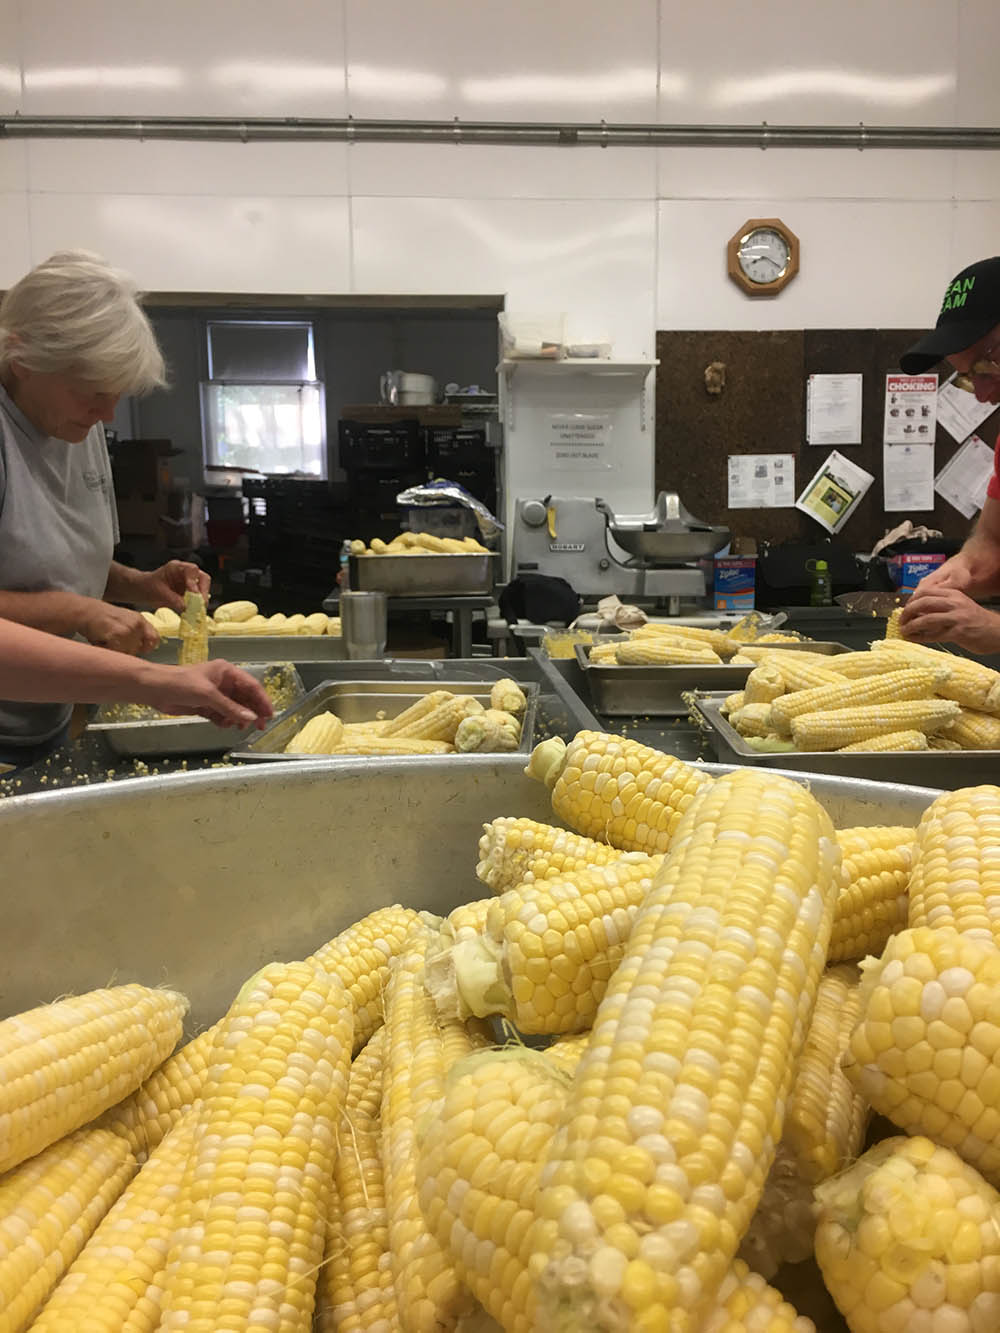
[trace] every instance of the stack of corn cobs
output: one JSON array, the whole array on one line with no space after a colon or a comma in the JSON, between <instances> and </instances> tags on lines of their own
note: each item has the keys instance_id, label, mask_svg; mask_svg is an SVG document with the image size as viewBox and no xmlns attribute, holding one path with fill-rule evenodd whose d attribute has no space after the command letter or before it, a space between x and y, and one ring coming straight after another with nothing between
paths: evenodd
<instances>
[{"instance_id":1,"label":"stack of corn cobs","mask_svg":"<svg viewBox=\"0 0 1000 1333\"><path fill-rule=\"evenodd\" d=\"M1000 1001L1000 787L973 788L937 798L917 828L835 828L805 785L749 768L718 778L629 740L590 732L537 747L529 771L548 785L560 829L509 816L485 827L477 873L493 894L439 919L399 906L377 910L302 962L269 965L249 980L219 1023L174 1053L185 1005L176 993L128 985L59 1002L0 1023L0 1328L7 1330L362 1330L635 1330L642 1333L803 1333L816 1327L765 1281L780 1265L815 1254L826 1285L854 1333L996 1333L1000 1322ZM496 1044L494 1015L549 1045ZM896 1123L860 1157L872 1107Z\"/></svg>"}]
</instances>

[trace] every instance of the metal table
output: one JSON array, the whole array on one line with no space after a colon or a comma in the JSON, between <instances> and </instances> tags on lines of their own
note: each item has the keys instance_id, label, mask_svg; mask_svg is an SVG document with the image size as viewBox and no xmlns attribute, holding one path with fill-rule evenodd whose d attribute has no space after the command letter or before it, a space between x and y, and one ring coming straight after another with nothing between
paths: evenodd
<instances>
[{"instance_id":1,"label":"metal table","mask_svg":"<svg viewBox=\"0 0 1000 1333\"><path fill-rule=\"evenodd\" d=\"M472 657L472 626L473 614L478 611L485 611L496 603L495 595L491 593L422 596L387 596L387 610L390 617L394 611L411 610L424 610L441 614L451 612L453 616L452 631L452 656L463 659ZM332 593L323 601L322 608L329 615L339 615L339 593Z\"/></svg>"}]
</instances>

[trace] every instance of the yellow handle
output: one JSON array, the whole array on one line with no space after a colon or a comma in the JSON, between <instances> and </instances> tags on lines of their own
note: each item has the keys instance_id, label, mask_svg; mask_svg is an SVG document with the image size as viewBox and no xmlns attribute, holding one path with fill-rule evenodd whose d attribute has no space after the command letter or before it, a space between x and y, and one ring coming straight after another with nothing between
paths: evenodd
<instances>
[{"instance_id":1,"label":"yellow handle","mask_svg":"<svg viewBox=\"0 0 1000 1333\"><path fill-rule=\"evenodd\" d=\"M549 504L546 508L546 514L548 531L551 539L556 540L557 536L555 523L556 515L555 507Z\"/></svg>"}]
</instances>

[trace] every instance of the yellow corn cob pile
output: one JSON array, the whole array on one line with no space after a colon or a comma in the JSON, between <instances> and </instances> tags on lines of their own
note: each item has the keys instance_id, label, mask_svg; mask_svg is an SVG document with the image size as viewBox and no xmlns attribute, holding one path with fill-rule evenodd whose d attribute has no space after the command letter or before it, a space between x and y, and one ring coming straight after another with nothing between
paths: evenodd
<instances>
[{"instance_id":1,"label":"yellow corn cob pile","mask_svg":"<svg viewBox=\"0 0 1000 1333\"><path fill-rule=\"evenodd\" d=\"M843 856L843 881L836 906L828 958L831 963L879 955L893 933L906 928L909 908L908 889L913 859L915 830L901 826L866 826L841 830L836 834Z\"/></svg>"},{"instance_id":2,"label":"yellow corn cob pile","mask_svg":"<svg viewBox=\"0 0 1000 1333\"><path fill-rule=\"evenodd\" d=\"M849 1171L817 1188L819 1217L815 1251L826 1284L854 1333L881 1333L885 1330L955 1330L984 1333L1000 1328L1000 1196L975 1171L952 1152L923 1137L886 1139L870 1150Z\"/></svg>"},{"instance_id":3,"label":"yellow corn cob pile","mask_svg":"<svg viewBox=\"0 0 1000 1333\"><path fill-rule=\"evenodd\" d=\"M427 979L440 1014L453 1019L500 1014L526 1033L566 1033L588 1029L624 950L634 918L651 887L661 859L629 853L608 865L591 867L567 877L522 885L486 902L485 922L477 933L435 952L427 961Z\"/></svg>"},{"instance_id":4,"label":"yellow corn cob pile","mask_svg":"<svg viewBox=\"0 0 1000 1333\"><path fill-rule=\"evenodd\" d=\"M616 649L615 660L619 666L651 665L720 664L722 659L710 646L693 643L689 645L668 640L662 641L667 636L656 636L652 638L634 639L623 643Z\"/></svg>"},{"instance_id":5,"label":"yellow corn cob pile","mask_svg":"<svg viewBox=\"0 0 1000 1333\"><path fill-rule=\"evenodd\" d=\"M925 698L836 709L827 711L802 713L791 720L792 737L798 749L804 751L826 751L840 749L858 741L908 730L920 730L928 734L938 731L957 716L958 704L948 699Z\"/></svg>"},{"instance_id":6,"label":"yellow corn cob pile","mask_svg":"<svg viewBox=\"0 0 1000 1333\"><path fill-rule=\"evenodd\" d=\"M554 814L579 833L609 843L623 851L666 852L676 825L699 791L713 782L711 776L681 761L633 741L601 733L586 731L578 733L568 745L556 737L535 747L526 771L550 788Z\"/></svg>"},{"instance_id":7,"label":"yellow corn cob pile","mask_svg":"<svg viewBox=\"0 0 1000 1333\"><path fill-rule=\"evenodd\" d=\"M456 750L461 753L495 753L516 751L520 743L521 725L517 718L510 713L491 708L466 717L460 722L456 730L454 742Z\"/></svg>"},{"instance_id":8,"label":"yellow corn cob pile","mask_svg":"<svg viewBox=\"0 0 1000 1333\"><path fill-rule=\"evenodd\" d=\"M795 718L807 713L816 713L853 707L880 705L895 701L929 699L948 676L946 672L935 668L912 668L859 680L845 681L840 684L809 689L786 694L776 700L772 706L772 716L776 729L787 734Z\"/></svg>"},{"instance_id":9,"label":"yellow corn cob pile","mask_svg":"<svg viewBox=\"0 0 1000 1333\"><path fill-rule=\"evenodd\" d=\"M178 633L180 638L178 661L180 665L195 664L205 662L208 657L208 630L205 603L203 596L195 592L187 591L184 596L184 608L179 621Z\"/></svg>"},{"instance_id":10,"label":"yellow corn cob pile","mask_svg":"<svg viewBox=\"0 0 1000 1333\"><path fill-rule=\"evenodd\" d=\"M632 641L647 640L668 640L680 645L687 644L693 646L702 645L712 649L719 657L726 658L730 657L740 645L725 630L661 623L648 623L629 632Z\"/></svg>"},{"instance_id":11,"label":"yellow corn cob pile","mask_svg":"<svg viewBox=\"0 0 1000 1333\"><path fill-rule=\"evenodd\" d=\"M405 531L387 543L381 538L373 538L368 546L359 538L351 541L351 554L360 556L373 555L417 555L429 553L442 554L489 554L489 549L472 537L454 538L441 538L429 533Z\"/></svg>"},{"instance_id":12,"label":"yellow corn cob pile","mask_svg":"<svg viewBox=\"0 0 1000 1333\"><path fill-rule=\"evenodd\" d=\"M932 741L939 737L929 738L923 731L911 730L903 730L865 739L840 747L836 753L907 751L912 752L934 748Z\"/></svg>"},{"instance_id":13,"label":"yellow corn cob pile","mask_svg":"<svg viewBox=\"0 0 1000 1333\"><path fill-rule=\"evenodd\" d=\"M917 830L909 892L909 926L951 927L986 942L1000 943L1000 787L985 785L942 795L924 812Z\"/></svg>"},{"instance_id":14,"label":"yellow corn cob pile","mask_svg":"<svg viewBox=\"0 0 1000 1333\"><path fill-rule=\"evenodd\" d=\"M472 696L456 696L447 691L432 691L389 722L382 733L384 737L453 743L457 729L462 720L472 714L484 711L481 703Z\"/></svg>"},{"instance_id":15,"label":"yellow corn cob pile","mask_svg":"<svg viewBox=\"0 0 1000 1333\"><path fill-rule=\"evenodd\" d=\"M538 880L556 878L593 865L605 864L623 855L618 849L573 832L525 818L500 817L485 825L479 844L479 860L476 867L476 876L495 893L501 893L506 889Z\"/></svg>"},{"instance_id":16,"label":"yellow corn cob pile","mask_svg":"<svg viewBox=\"0 0 1000 1333\"><path fill-rule=\"evenodd\" d=\"M705 1320L759 1199L776 1147L766 1128L780 1119L826 955L840 873L840 856L827 815L800 785L776 776L746 770L725 776L700 795L675 832L673 845L635 921L623 961L611 979L545 1165L532 1238L532 1271L537 1281L539 1326L556 1327L558 1317L582 1328L695 1329ZM755 943L766 922L776 946L764 957Z\"/></svg>"},{"instance_id":17,"label":"yellow corn cob pile","mask_svg":"<svg viewBox=\"0 0 1000 1333\"><path fill-rule=\"evenodd\" d=\"M22 1013L0 1022L0 1171L16 1166L106 1110L134 1090L165 1059L180 1038L187 1001L176 992L129 985L89 993Z\"/></svg>"}]
</instances>

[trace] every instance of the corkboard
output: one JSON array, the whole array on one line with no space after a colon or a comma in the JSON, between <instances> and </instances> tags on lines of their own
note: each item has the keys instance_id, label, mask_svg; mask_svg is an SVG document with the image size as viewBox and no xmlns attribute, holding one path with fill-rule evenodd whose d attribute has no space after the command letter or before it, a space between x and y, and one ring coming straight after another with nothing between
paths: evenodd
<instances>
[{"instance_id":1,"label":"corkboard","mask_svg":"<svg viewBox=\"0 0 1000 1333\"><path fill-rule=\"evenodd\" d=\"M656 489L677 490L685 506L698 518L728 525L734 534L770 541L821 540L827 535L820 525L794 508L771 510L729 510L727 504L727 458L729 454L792 453L796 460L796 495L829 453L829 449L805 445L806 381L810 373L864 373L862 445L843 447L843 454L875 476L875 482L837 538L855 550L867 553L888 529L909 518L961 541L971 524L949 504L939 499L933 511L886 514L883 509L882 444L885 374L898 369L898 358L925 330L790 330L757 332L691 331L657 333ZM707 393L703 371L714 360L726 364L726 386L721 396ZM957 451L959 444L939 425L936 439L935 472ZM991 445L1000 427L1000 410L978 429Z\"/></svg>"}]
</instances>

